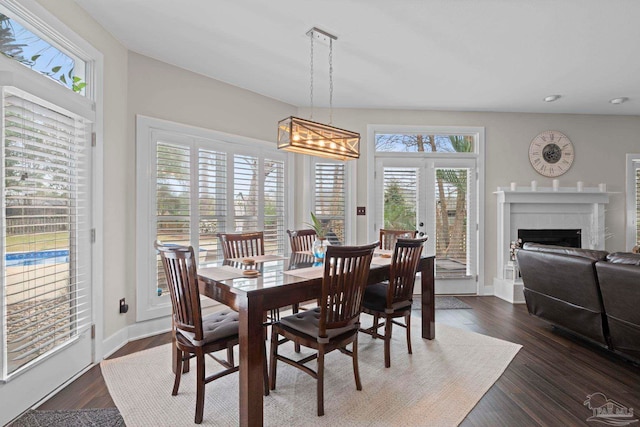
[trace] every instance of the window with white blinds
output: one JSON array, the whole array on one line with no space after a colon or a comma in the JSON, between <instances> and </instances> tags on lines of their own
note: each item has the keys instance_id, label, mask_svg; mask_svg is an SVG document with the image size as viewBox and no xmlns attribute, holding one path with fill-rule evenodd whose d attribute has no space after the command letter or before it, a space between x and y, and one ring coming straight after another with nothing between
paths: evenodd
<instances>
[{"instance_id":1,"label":"window with white blinds","mask_svg":"<svg viewBox=\"0 0 640 427\"><path fill-rule=\"evenodd\" d=\"M283 254L285 246L286 202L285 182L286 154L267 147L258 149L236 142L225 142L213 131L201 130L199 137L191 136L192 128L183 129L181 125L139 117L143 124L151 121L161 127L166 124L167 129L160 130L140 125L148 134L142 139L149 142L139 150L138 170L149 172L138 174L139 213L147 218L139 217L138 244L142 251L139 258L149 260L139 276L138 287L140 319L148 319L168 314L167 286L158 254L152 249L155 238L166 244L191 245L198 254L200 264L222 258L222 251L217 234L223 232L265 231L265 253Z\"/></svg>"},{"instance_id":2,"label":"window with white blinds","mask_svg":"<svg viewBox=\"0 0 640 427\"><path fill-rule=\"evenodd\" d=\"M313 205L314 213L319 220L328 225L328 231L327 237L330 243L334 245L341 245L345 243L346 206L345 163L323 162L316 162L314 165L314 201Z\"/></svg>"},{"instance_id":3,"label":"window with white blinds","mask_svg":"<svg viewBox=\"0 0 640 427\"><path fill-rule=\"evenodd\" d=\"M0 238L1 271L0 280L3 295L5 335L4 333L2 377L5 378L36 359L50 353L76 338L90 323L90 226L90 197L88 124L81 118L18 90L3 88L2 181L0 187L3 191L2 232Z\"/></svg>"},{"instance_id":4,"label":"window with white blinds","mask_svg":"<svg viewBox=\"0 0 640 427\"><path fill-rule=\"evenodd\" d=\"M419 172L419 168L389 167L383 168L383 183L384 187L383 208L383 224L385 229L408 230L415 230L417 225L417 211Z\"/></svg>"}]
</instances>

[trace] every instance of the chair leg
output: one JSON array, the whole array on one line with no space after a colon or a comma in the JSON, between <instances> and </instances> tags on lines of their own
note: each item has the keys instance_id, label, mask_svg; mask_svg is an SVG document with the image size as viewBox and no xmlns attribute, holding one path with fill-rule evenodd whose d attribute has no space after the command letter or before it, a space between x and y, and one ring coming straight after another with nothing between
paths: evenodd
<instances>
[{"instance_id":1,"label":"chair leg","mask_svg":"<svg viewBox=\"0 0 640 427\"><path fill-rule=\"evenodd\" d=\"M324 416L324 355L324 346L320 345L318 350L317 367L317 416Z\"/></svg>"},{"instance_id":2,"label":"chair leg","mask_svg":"<svg viewBox=\"0 0 640 427\"><path fill-rule=\"evenodd\" d=\"M231 366L235 366L234 359L233 346L231 345L227 347L227 361Z\"/></svg>"},{"instance_id":3,"label":"chair leg","mask_svg":"<svg viewBox=\"0 0 640 427\"><path fill-rule=\"evenodd\" d=\"M372 327L373 332L372 336L374 340L375 339L377 338L377 334L379 322L379 316L376 312L373 316L373 329Z\"/></svg>"},{"instance_id":4,"label":"chair leg","mask_svg":"<svg viewBox=\"0 0 640 427\"><path fill-rule=\"evenodd\" d=\"M181 376L183 372L183 352L180 350L174 347L175 353L174 355L175 359L174 374L175 372L174 386L172 392L173 396L177 395L180 383Z\"/></svg>"},{"instance_id":5,"label":"chair leg","mask_svg":"<svg viewBox=\"0 0 640 427\"><path fill-rule=\"evenodd\" d=\"M205 365L204 354L201 349L198 349L196 355L196 364L197 376L196 380L197 384L196 404L195 423L200 424L203 419L204 402L205 380Z\"/></svg>"},{"instance_id":6,"label":"chair leg","mask_svg":"<svg viewBox=\"0 0 640 427\"><path fill-rule=\"evenodd\" d=\"M411 322L411 315L407 314L405 317L407 340L408 354L412 354L411 337L411 332L410 328Z\"/></svg>"},{"instance_id":7,"label":"chair leg","mask_svg":"<svg viewBox=\"0 0 640 427\"><path fill-rule=\"evenodd\" d=\"M278 340L278 336L277 332L273 326L272 328L271 335L270 358L269 378L270 386L270 390L275 390L276 384L276 372L277 356Z\"/></svg>"},{"instance_id":8,"label":"chair leg","mask_svg":"<svg viewBox=\"0 0 640 427\"><path fill-rule=\"evenodd\" d=\"M384 345L384 351L385 367L388 368L390 367L390 344L392 333L392 323L391 318L387 318L385 322Z\"/></svg>"},{"instance_id":9,"label":"chair leg","mask_svg":"<svg viewBox=\"0 0 640 427\"><path fill-rule=\"evenodd\" d=\"M356 390L362 390L361 380L359 375L358 354L358 336L356 335L352 345L352 354L354 374L356 385Z\"/></svg>"},{"instance_id":10,"label":"chair leg","mask_svg":"<svg viewBox=\"0 0 640 427\"><path fill-rule=\"evenodd\" d=\"M268 396L270 392L269 389L269 381L268 370L267 361L266 346L266 342L263 342L263 374L264 392L264 396Z\"/></svg>"}]
</instances>

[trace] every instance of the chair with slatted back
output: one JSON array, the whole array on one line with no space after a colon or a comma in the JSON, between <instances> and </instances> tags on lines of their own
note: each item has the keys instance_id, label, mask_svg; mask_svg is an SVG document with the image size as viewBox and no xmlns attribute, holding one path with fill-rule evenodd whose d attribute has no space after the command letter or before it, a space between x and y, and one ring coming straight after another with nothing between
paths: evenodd
<instances>
[{"instance_id":1,"label":"chair with slatted back","mask_svg":"<svg viewBox=\"0 0 640 427\"><path fill-rule=\"evenodd\" d=\"M261 230L260 232L236 233L217 233L221 243L223 251L223 255L225 260L229 259L265 255L264 244L264 234Z\"/></svg>"},{"instance_id":2,"label":"chair with slatted back","mask_svg":"<svg viewBox=\"0 0 640 427\"><path fill-rule=\"evenodd\" d=\"M417 234L417 230L400 230L384 229L380 229L379 242L380 240L380 249L387 250L394 250L395 244L398 238L415 238Z\"/></svg>"},{"instance_id":3,"label":"chair with slatted back","mask_svg":"<svg viewBox=\"0 0 640 427\"><path fill-rule=\"evenodd\" d=\"M225 310L203 317L202 316L194 251L192 247L176 246L167 246L155 241L155 247L160 254L171 298L173 318L173 333L177 350L174 369L175 377L172 395L177 395L184 366L191 358L196 357L196 402L195 423L201 423L203 418L205 384L214 380L237 371L239 366L234 366L233 348L238 342L239 319L238 314L230 310ZM226 369L207 377L205 373L205 354L209 354L215 360ZM221 350L227 350L227 360L220 359L212 354Z\"/></svg>"},{"instance_id":4,"label":"chair with slatted back","mask_svg":"<svg viewBox=\"0 0 640 427\"><path fill-rule=\"evenodd\" d=\"M365 333L384 340L384 351L385 367L390 367L390 346L393 324L406 328L408 353L412 355L410 328L412 297L418 263L421 257L423 247L428 237L417 239L397 239L391 261L389 282L379 283L366 287L363 302L363 312L373 316L373 326L367 329L360 329ZM394 318L404 317L405 323L403 324L394 320ZM384 335L378 334L378 328L385 326ZM384 322L380 323L380 318L384 318Z\"/></svg>"},{"instance_id":5,"label":"chair with slatted back","mask_svg":"<svg viewBox=\"0 0 640 427\"><path fill-rule=\"evenodd\" d=\"M312 251L313 244L317 236L315 230L311 229L303 229L301 230L286 230L289 237L291 248L292 253L297 252Z\"/></svg>"},{"instance_id":6,"label":"chair with slatted back","mask_svg":"<svg viewBox=\"0 0 640 427\"><path fill-rule=\"evenodd\" d=\"M317 380L317 410L318 416L324 415L324 366L325 354L337 349L343 353L351 356L357 390L362 390L358 367L357 342L362 300L367 282L374 249L378 246L377 242L371 245L359 246L329 246L325 255L321 300L318 308L285 317L272 325L270 364L270 387L273 391L276 386L276 371L277 361L281 361L298 368L310 375ZM278 345L289 340L317 351L314 354L299 360L294 360L278 353ZM317 371L314 371L305 364L317 358ZM348 344L352 344L352 351L347 350ZM280 341L279 336L285 337Z\"/></svg>"}]
</instances>

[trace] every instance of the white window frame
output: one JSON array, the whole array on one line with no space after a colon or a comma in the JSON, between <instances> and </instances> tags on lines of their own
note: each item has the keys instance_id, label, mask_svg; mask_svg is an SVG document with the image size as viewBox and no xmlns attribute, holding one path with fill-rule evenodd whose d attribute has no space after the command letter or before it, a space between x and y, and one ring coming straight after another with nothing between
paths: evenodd
<instances>
[{"instance_id":1,"label":"white window frame","mask_svg":"<svg viewBox=\"0 0 640 427\"><path fill-rule=\"evenodd\" d=\"M637 221L636 214L638 206L636 205L637 201L636 187L635 170L640 167L640 153L635 154L626 154L626 238L626 250L629 251L639 243L636 240L638 224L635 222Z\"/></svg>"},{"instance_id":2,"label":"white window frame","mask_svg":"<svg viewBox=\"0 0 640 427\"><path fill-rule=\"evenodd\" d=\"M137 256L136 281L136 320L139 322L171 315L171 306L168 294L158 297L149 291L156 282L156 254L152 244L155 239L156 209L156 143L160 135L164 141L180 143L186 145L206 142L207 146L218 151L227 153L227 160L235 154L266 157L276 159L283 159L285 163L285 216L284 220L285 230L290 218L291 183L291 154L278 151L274 143L149 117L136 115L136 188L137 192L136 235ZM233 181L229 179L227 192L228 206L233 206ZM228 172L232 170L233 160L228 165ZM287 239L285 234L284 248L288 246ZM232 217L232 211L228 211L228 215ZM258 207L260 213L264 207ZM232 222L227 221L227 228Z\"/></svg>"},{"instance_id":3,"label":"white window frame","mask_svg":"<svg viewBox=\"0 0 640 427\"><path fill-rule=\"evenodd\" d=\"M477 174L477 219L478 229L477 272L478 276L477 295L493 294L492 287L485 285L484 252L482 245L485 240L484 214L485 200L485 128L474 126L434 126L412 125L392 125L370 124L367 128L367 179L366 186L368 198L367 203L371 212L367 212L367 233L369 237L377 239L375 224L378 219L382 217L382 213L377 212L381 206L376 205L375 182L376 158L410 158L414 159L419 156L450 161L451 167L458 165L462 167L469 167L464 160L475 160L475 170ZM375 152L375 137L377 133L393 134L409 133L413 134L438 135L469 135L474 137L475 141L474 151L470 153L458 153L454 154L442 153L390 152Z\"/></svg>"}]
</instances>

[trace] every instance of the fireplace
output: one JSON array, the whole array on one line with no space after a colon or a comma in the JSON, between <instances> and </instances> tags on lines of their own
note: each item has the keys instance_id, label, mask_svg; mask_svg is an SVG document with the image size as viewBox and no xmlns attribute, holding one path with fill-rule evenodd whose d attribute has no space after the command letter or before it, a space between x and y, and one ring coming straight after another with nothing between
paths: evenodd
<instances>
[{"instance_id":1,"label":"fireplace","mask_svg":"<svg viewBox=\"0 0 640 427\"><path fill-rule=\"evenodd\" d=\"M568 247L581 248L581 243L582 233L581 229L518 229L518 239L521 239L523 243L530 242L543 244L547 245L564 246Z\"/></svg>"}]
</instances>

